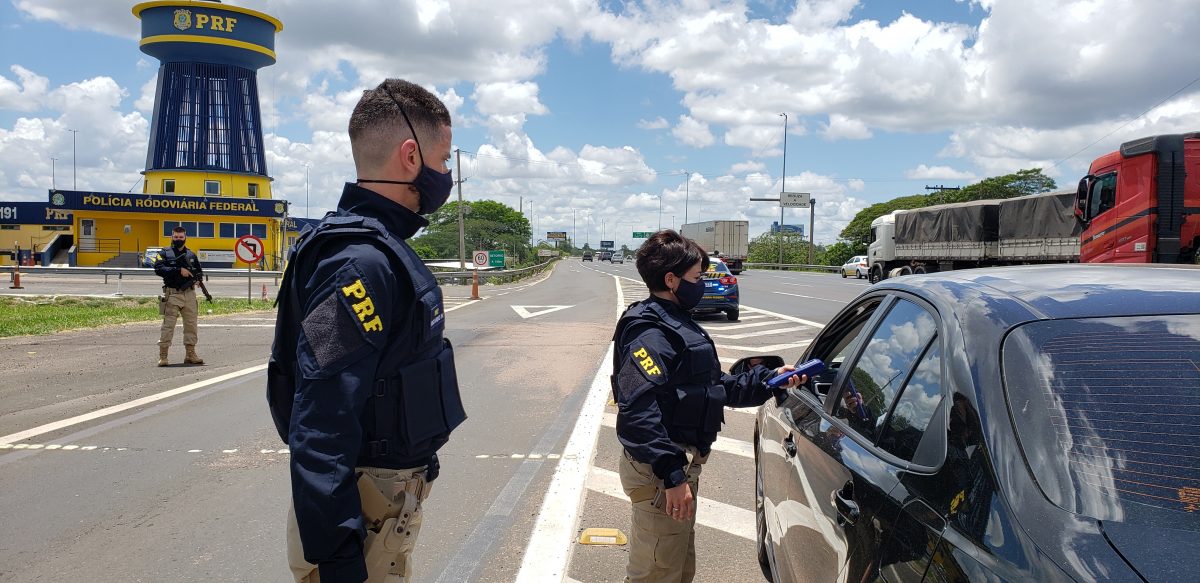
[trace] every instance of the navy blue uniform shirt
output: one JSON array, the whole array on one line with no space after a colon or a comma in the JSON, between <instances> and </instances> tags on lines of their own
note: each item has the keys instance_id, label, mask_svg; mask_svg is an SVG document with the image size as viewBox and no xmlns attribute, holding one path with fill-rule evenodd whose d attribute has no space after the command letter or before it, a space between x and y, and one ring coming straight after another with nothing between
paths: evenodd
<instances>
[{"instance_id":1,"label":"navy blue uniform shirt","mask_svg":"<svg viewBox=\"0 0 1200 583\"><path fill-rule=\"evenodd\" d=\"M652 321L638 321L628 326L616 344L621 369L617 371L617 382L622 398L618 400L617 436L623 446L635 460L650 465L655 475L664 481L665 487L670 488L685 482L687 461L684 451L669 438L666 425L673 421L665 418L659 400L675 399L675 388L683 380L678 372L685 348L673 333L665 331L662 324ZM764 383L775 374L771 369L758 365L739 375L731 375L720 372L720 363L714 357L711 364L726 392L725 406L738 407L759 406L772 396L772 392ZM701 329L692 319L689 313L673 302L653 296L646 301L657 302L675 317L699 333ZM709 452L712 443L682 444L696 446L705 454ZM658 370L650 369L655 374L646 374L646 358L650 358Z\"/></svg>"},{"instance_id":2,"label":"navy blue uniform shirt","mask_svg":"<svg viewBox=\"0 0 1200 583\"><path fill-rule=\"evenodd\" d=\"M403 352L412 339L388 337L392 322L413 313L415 297L406 273L396 273L382 244L365 239L327 246L305 251L304 270L295 280L302 317L297 352L298 377L289 433L293 501L306 560L317 565L322 582L363 581L368 577L362 553L365 530L355 472L363 438L362 418L383 355ZM379 220L392 236L408 239L428 224L424 218L402 206L356 184L347 184L337 207L354 214Z\"/></svg>"}]
</instances>

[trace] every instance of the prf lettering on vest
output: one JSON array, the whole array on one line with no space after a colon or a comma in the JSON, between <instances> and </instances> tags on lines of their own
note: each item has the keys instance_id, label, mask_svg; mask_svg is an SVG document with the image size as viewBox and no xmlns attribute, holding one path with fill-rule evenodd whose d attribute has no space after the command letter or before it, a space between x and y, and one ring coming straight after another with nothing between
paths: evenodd
<instances>
[{"instance_id":1,"label":"prf lettering on vest","mask_svg":"<svg viewBox=\"0 0 1200 583\"><path fill-rule=\"evenodd\" d=\"M375 314L375 307L372 300L367 294L365 287L360 278L352 284L342 288L343 294L347 297L352 297L363 301L352 303L352 307L362 324L365 331L382 331L383 328L380 316ZM371 316L375 316L369 320L368 320Z\"/></svg>"},{"instance_id":2,"label":"prf lettering on vest","mask_svg":"<svg viewBox=\"0 0 1200 583\"><path fill-rule=\"evenodd\" d=\"M636 359L641 359L638 363L649 376L657 375L661 374L661 371L654 361L652 357L650 357L647 350L643 347L632 353Z\"/></svg>"},{"instance_id":3,"label":"prf lettering on vest","mask_svg":"<svg viewBox=\"0 0 1200 583\"><path fill-rule=\"evenodd\" d=\"M196 14L196 28L205 28L206 26L212 30L216 30L226 32L232 32L237 22L236 18L225 17L213 15L201 14Z\"/></svg>"}]
</instances>

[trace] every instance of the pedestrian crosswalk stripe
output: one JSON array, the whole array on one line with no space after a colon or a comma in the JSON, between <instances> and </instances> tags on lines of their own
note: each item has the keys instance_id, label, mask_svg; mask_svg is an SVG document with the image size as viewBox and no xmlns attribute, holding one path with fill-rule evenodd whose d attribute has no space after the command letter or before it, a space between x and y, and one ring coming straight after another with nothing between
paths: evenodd
<instances>
[{"instance_id":1,"label":"pedestrian crosswalk stripe","mask_svg":"<svg viewBox=\"0 0 1200 583\"><path fill-rule=\"evenodd\" d=\"M715 323L711 324L707 323L704 324L705 329L711 332L714 331L723 331L756 327L760 327L783 324L781 322L768 320L743 324L719 324ZM761 318L764 316L759 316L757 317Z\"/></svg>"},{"instance_id":2,"label":"pedestrian crosswalk stripe","mask_svg":"<svg viewBox=\"0 0 1200 583\"><path fill-rule=\"evenodd\" d=\"M750 442L718 436L712 447L713 450L749 458L754 458L753 446ZM611 428L615 428L616 424L616 414L606 412L603 418L602 425Z\"/></svg>"},{"instance_id":3,"label":"pedestrian crosswalk stripe","mask_svg":"<svg viewBox=\"0 0 1200 583\"><path fill-rule=\"evenodd\" d=\"M789 327L756 331L738 334L724 334L710 333L711 337L716 338L734 340L739 340L749 338L787 333L801 331L811 329L807 326L795 326Z\"/></svg>"},{"instance_id":4,"label":"pedestrian crosswalk stripe","mask_svg":"<svg viewBox=\"0 0 1200 583\"><path fill-rule=\"evenodd\" d=\"M696 524L722 531L750 540L756 540L754 513L755 512L700 496L697 501ZM592 466L586 484L589 490L612 497L628 501L620 482L619 473Z\"/></svg>"},{"instance_id":5,"label":"pedestrian crosswalk stripe","mask_svg":"<svg viewBox=\"0 0 1200 583\"><path fill-rule=\"evenodd\" d=\"M730 345L716 344L717 350L724 350L746 352L758 354L764 354L796 348L800 348L808 346L812 339L804 339L803 342L788 343L754 347L752 346Z\"/></svg>"}]
</instances>

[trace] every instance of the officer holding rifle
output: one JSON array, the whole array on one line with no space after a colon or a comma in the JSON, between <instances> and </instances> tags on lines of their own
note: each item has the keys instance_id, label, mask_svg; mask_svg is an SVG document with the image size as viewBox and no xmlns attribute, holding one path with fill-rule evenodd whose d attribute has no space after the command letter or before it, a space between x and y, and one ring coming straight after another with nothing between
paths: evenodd
<instances>
[{"instance_id":1,"label":"officer holding rifle","mask_svg":"<svg viewBox=\"0 0 1200 583\"><path fill-rule=\"evenodd\" d=\"M208 302L213 300L202 280L202 269L196 255L186 247L186 230L178 225L173 229L171 247L163 250L154 264L155 274L163 278L163 294L160 298L160 312L163 318L158 345L159 353L158 366L167 366L169 350L172 340L177 319L182 313L186 353L184 363L201 365L205 362L196 354L198 302L194 288L199 284Z\"/></svg>"}]
</instances>

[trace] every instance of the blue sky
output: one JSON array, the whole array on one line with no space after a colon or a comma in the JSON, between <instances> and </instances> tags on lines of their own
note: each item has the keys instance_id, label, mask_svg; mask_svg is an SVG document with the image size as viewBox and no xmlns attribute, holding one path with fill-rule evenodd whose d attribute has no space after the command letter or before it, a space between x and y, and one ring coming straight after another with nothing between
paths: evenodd
<instances>
[{"instance_id":1,"label":"blue sky","mask_svg":"<svg viewBox=\"0 0 1200 583\"><path fill-rule=\"evenodd\" d=\"M454 144L463 150L466 198L530 202L540 231L569 229L572 217L594 222L593 245L602 219L613 233L656 227L661 197L665 224L682 222L686 196L690 220L749 219L756 234L778 218L778 208L747 199L774 195L782 186L783 111L788 113L786 187L818 198L816 239L829 243L859 208L935 184L956 185L1028 167L1043 167L1063 185L1073 184L1094 157L1140 135L1199 129L1200 83L1137 118L1200 73L1200 51L1179 51L1194 44L1200 13L1189 0L1138 3L1136 12L1120 0L983 0L739 2L535 2L531 0L309 3L298 0L248 0L234 4L274 14L286 25L277 38L278 63L259 74L274 195L303 204L306 164L310 167L311 215L333 207L342 182L354 178L343 127L358 93L390 75L415 80L440 94L455 114ZM144 160L157 63L137 49L138 24L127 1L13 0L0 5L0 200L45 200L53 156L59 185L70 179L71 129L79 129L77 169L81 188L122 192L136 185Z\"/></svg>"}]
</instances>

